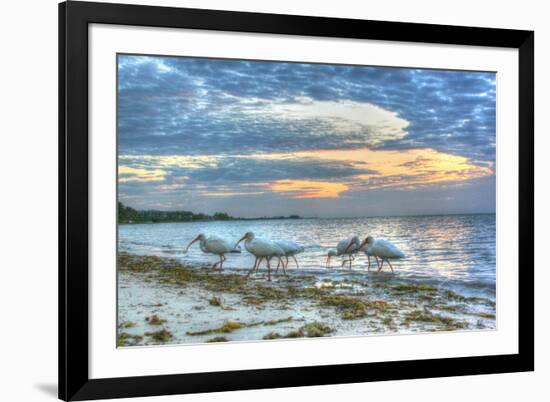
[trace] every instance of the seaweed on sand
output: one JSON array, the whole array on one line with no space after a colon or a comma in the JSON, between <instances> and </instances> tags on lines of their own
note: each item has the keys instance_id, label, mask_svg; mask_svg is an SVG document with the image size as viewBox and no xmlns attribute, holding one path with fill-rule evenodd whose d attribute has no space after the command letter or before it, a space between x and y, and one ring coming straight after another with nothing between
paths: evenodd
<instances>
[{"instance_id":1,"label":"seaweed on sand","mask_svg":"<svg viewBox=\"0 0 550 402\"><path fill-rule=\"evenodd\" d=\"M343 319L346 320L359 319L367 316L367 307L364 302L357 298L347 296L339 295L335 295L331 296L322 297L320 302L321 306L327 306L334 307L340 312Z\"/></svg>"},{"instance_id":2,"label":"seaweed on sand","mask_svg":"<svg viewBox=\"0 0 550 402\"><path fill-rule=\"evenodd\" d=\"M205 341L208 343L227 342L228 342L228 339L226 337L222 336L218 336L216 337L211 338Z\"/></svg>"},{"instance_id":3,"label":"seaweed on sand","mask_svg":"<svg viewBox=\"0 0 550 402\"><path fill-rule=\"evenodd\" d=\"M271 332L267 334L261 338L265 340L270 340L282 338L283 336L276 332Z\"/></svg>"},{"instance_id":4,"label":"seaweed on sand","mask_svg":"<svg viewBox=\"0 0 550 402\"><path fill-rule=\"evenodd\" d=\"M145 318L148 324L153 325L161 325L167 322L166 321L166 320L160 318L158 315L155 314L153 315Z\"/></svg>"},{"instance_id":5,"label":"seaweed on sand","mask_svg":"<svg viewBox=\"0 0 550 402\"><path fill-rule=\"evenodd\" d=\"M170 340L173 336L171 332L166 329L162 328L164 329L154 332L145 332L144 336L147 336L152 337L155 341L162 342L166 342Z\"/></svg>"},{"instance_id":6,"label":"seaweed on sand","mask_svg":"<svg viewBox=\"0 0 550 402\"><path fill-rule=\"evenodd\" d=\"M301 332L307 337L321 337L329 333L333 332L333 329L329 326L325 324L317 322L312 322L314 323L307 324L301 327L299 330Z\"/></svg>"},{"instance_id":7,"label":"seaweed on sand","mask_svg":"<svg viewBox=\"0 0 550 402\"><path fill-rule=\"evenodd\" d=\"M323 323L317 322L306 324L298 329L290 332L285 335L282 335L276 332L271 332L267 334L263 337L264 340L268 340L284 338L291 338L314 337L322 337L334 331L331 327Z\"/></svg>"},{"instance_id":8,"label":"seaweed on sand","mask_svg":"<svg viewBox=\"0 0 550 402\"><path fill-rule=\"evenodd\" d=\"M117 258L118 266L119 270L125 271L142 272L147 272L152 271L158 269L176 265L178 263L175 261L155 256L141 256L137 258L133 255L123 253L119 253Z\"/></svg>"},{"instance_id":9,"label":"seaweed on sand","mask_svg":"<svg viewBox=\"0 0 550 402\"><path fill-rule=\"evenodd\" d=\"M249 286L242 292L244 295L242 299L243 302L250 305L260 305L269 302L286 302L288 299L288 295L285 291L277 289L273 287L260 285L254 286Z\"/></svg>"},{"instance_id":10,"label":"seaweed on sand","mask_svg":"<svg viewBox=\"0 0 550 402\"><path fill-rule=\"evenodd\" d=\"M390 308L390 303L383 300L373 300L361 299L356 297L340 295L323 296L320 301L321 306L335 307L341 314L341 318L345 320L352 320L367 317L369 309L373 309L376 313L385 312Z\"/></svg>"},{"instance_id":11,"label":"seaweed on sand","mask_svg":"<svg viewBox=\"0 0 550 402\"><path fill-rule=\"evenodd\" d=\"M118 334L117 341L117 347L131 346L135 346L138 343L143 339L143 336L130 334L126 332L122 332Z\"/></svg>"},{"instance_id":12,"label":"seaweed on sand","mask_svg":"<svg viewBox=\"0 0 550 402\"><path fill-rule=\"evenodd\" d=\"M222 306L222 302L220 298L215 296L211 298L208 301L211 306L221 307Z\"/></svg>"},{"instance_id":13,"label":"seaweed on sand","mask_svg":"<svg viewBox=\"0 0 550 402\"><path fill-rule=\"evenodd\" d=\"M241 328L245 327L246 325L238 322L226 321L221 327L199 331L194 332L190 331L186 332L187 335L192 336L205 335L209 334L224 333L228 333Z\"/></svg>"},{"instance_id":14,"label":"seaweed on sand","mask_svg":"<svg viewBox=\"0 0 550 402\"><path fill-rule=\"evenodd\" d=\"M437 292L437 288L434 287L430 285L421 285L415 284L399 283L401 284L394 285L390 287L395 293L407 293L428 292Z\"/></svg>"},{"instance_id":15,"label":"seaweed on sand","mask_svg":"<svg viewBox=\"0 0 550 402\"><path fill-rule=\"evenodd\" d=\"M286 291L288 298L318 298L330 294L330 289L327 287L305 287L291 286L287 286Z\"/></svg>"},{"instance_id":16,"label":"seaweed on sand","mask_svg":"<svg viewBox=\"0 0 550 402\"><path fill-rule=\"evenodd\" d=\"M289 316L289 317L281 319L275 320L271 320L259 322L258 325L263 325L270 326L292 321L294 318L291 316Z\"/></svg>"},{"instance_id":17,"label":"seaweed on sand","mask_svg":"<svg viewBox=\"0 0 550 402\"><path fill-rule=\"evenodd\" d=\"M195 336L211 334L222 333L229 333L235 330L243 328L248 328L262 325L269 326L278 325L276 324L292 321L294 317L289 317L281 319L265 321L261 321L250 323L244 323L233 321L227 321L220 327L193 332L191 330L185 333L190 336Z\"/></svg>"},{"instance_id":18,"label":"seaweed on sand","mask_svg":"<svg viewBox=\"0 0 550 402\"><path fill-rule=\"evenodd\" d=\"M466 328L468 325L468 323L464 321L459 321L451 317L435 314L425 309L423 310L415 310L405 313L405 322L408 323L415 321L416 322L420 322L431 323L439 327L444 330L452 330Z\"/></svg>"}]
</instances>

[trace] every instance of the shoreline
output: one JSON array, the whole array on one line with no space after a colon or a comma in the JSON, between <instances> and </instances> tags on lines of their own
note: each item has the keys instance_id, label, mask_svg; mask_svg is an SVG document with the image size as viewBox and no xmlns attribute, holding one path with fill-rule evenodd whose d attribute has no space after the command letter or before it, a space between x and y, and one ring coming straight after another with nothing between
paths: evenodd
<instances>
[{"instance_id":1,"label":"shoreline","mask_svg":"<svg viewBox=\"0 0 550 402\"><path fill-rule=\"evenodd\" d=\"M290 269L288 276L276 275L271 283L266 280L265 269L245 280L244 275L248 269L221 272L199 267L191 267L171 258L120 253L117 257L118 273L118 318L117 347L171 344L266 340L326 336L357 336L490 329L496 329L495 302L487 298L466 296L444 287L410 283L399 277L368 275L352 278L326 280L300 270Z\"/></svg>"},{"instance_id":2,"label":"shoreline","mask_svg":"<svg viewBox=\"0 0 550 402\"><path fill-rule=\"evenodd\" d=\"M496 212L478 212L466 213L428 214L396 215L383 215L361 216L344 216L340 217L328 216L323 217L311 216L285 217L265 217L247 218L237 217L230 219L202 219L184 221L142 222L117 222L117 225L161 224L188 223L228 222L240 221L283 220L302 220L315 219L324 220L347 219L363 219L408 218L440 217L449 216L466 216L489 215L496 215Z\"/></svg>"}]
</instances>

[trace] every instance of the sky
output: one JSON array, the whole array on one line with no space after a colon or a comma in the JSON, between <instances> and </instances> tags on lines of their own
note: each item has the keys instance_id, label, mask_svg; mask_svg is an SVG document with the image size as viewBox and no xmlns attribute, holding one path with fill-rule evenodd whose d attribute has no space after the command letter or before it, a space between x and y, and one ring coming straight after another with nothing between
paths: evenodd
<instances>
[{"instance_id":1,"label":"sky","mask_svg":"<svg viewBox=\"0 0 550 402\"><path fill-rule=\"evenodd\" d=\"M224 212L241 217L277 216L295 214L306 217L352 217L495 212L496 78L495 73L343 65L131 55L118 55L118 201L138 209L179 210L207 213Z\"/></svg>"}]
</instances>

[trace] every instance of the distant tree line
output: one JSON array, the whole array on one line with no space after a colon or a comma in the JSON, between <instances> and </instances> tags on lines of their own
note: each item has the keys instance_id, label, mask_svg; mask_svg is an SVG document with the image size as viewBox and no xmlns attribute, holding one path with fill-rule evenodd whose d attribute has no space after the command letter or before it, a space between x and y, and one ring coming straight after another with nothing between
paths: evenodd
<instances>
[{"instance_id":1,"label":"distant tree line","mask_svg":"<svg viewBox=\"0 0 550 402\"><path fill-rule=\"evenodd\" d=\"M224 213L218 212L212 215L200 213L195 214L195 213L188 211L171 211L149 210L137 210L118 202L118 224L133 223L152 223L175 222L209 221L216 220L232 220L239 219Z\"/></svg>"},{"instance_id":2,"label":"distant tree line","mask_svg":"<svg viewBox=\"0 0 550 402\"><path fill-rule=\"evenodd\" d=\"M245 218L245 220L268 220L287 219L300 219L302 218L298 215L292 214L293 215L285 216L279 216L267 217L249 218Z\"/></svg>"},{"instance_id":3,"label":"distant tree line","mask_svg":"<svg viewBox=\"0 0 550 402\"><path fill-rule=\"evenodd\" d=\"M207 221L249 220L250 219L234 217L222 212L217 212L211 215L200 213L194 213L190 211L171 211L149 210L137 210L128 206L125 206L122 202L118 202L118 224L141 223L157 223L180 222ZM300 219L299 215L291 215L287 217L283 216L256 218L259 219Z\"/></svg>"}]
</instances>

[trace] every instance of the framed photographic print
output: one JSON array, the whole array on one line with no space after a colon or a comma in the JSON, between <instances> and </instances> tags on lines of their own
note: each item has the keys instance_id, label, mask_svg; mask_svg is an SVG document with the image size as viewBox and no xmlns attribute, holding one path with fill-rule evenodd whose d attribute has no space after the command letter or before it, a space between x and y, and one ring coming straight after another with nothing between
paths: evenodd
<instances>
[{"instance_id":1,"label":"framed photographic print","mask_svg":"<svg viewBox=\"0 0 550 402\"><path fill-rule=\"evenodd\" d=\"M533 245L534 32L526 31L80 2L59 4L60 249L59 254L59 398L77 400L524 371L534 370Z\"/></svg>"}]
</instances>

